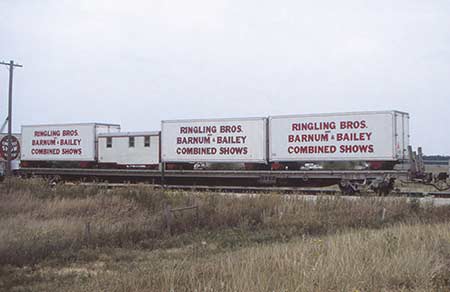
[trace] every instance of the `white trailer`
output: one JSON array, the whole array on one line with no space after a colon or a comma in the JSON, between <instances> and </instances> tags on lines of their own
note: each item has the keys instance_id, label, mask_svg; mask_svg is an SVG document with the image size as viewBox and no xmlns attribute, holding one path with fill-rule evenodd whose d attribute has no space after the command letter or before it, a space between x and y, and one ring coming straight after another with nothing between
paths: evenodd
<instances>
[{"instance_id":1,"label":"white trailer","mask_svg":"<svg viewBox=\"0 0 450 292\"><path fill-rule=\"evenodd\" d=\"M175 162L192 163L203 162L246 163L267 163L267 118L232 118L230 119L212 119L182 120L162 121L161 130L161 145L162 155L161 157L163 162Z\"/></svg>"},{"instance_id":2,"label":"white trailer","mask_svg":"<svg viewBox=\"0 0 450 292\"><path fill-rule=\"evenodd\" d=\"M378 111L374 112L359 112L301 115L275 116L269 117L269 157L271 162L294 161L393 161L406 160L408 156L407 150L409 143L409 115L403 112L395 111Z\"/></svg>"},{"instance_id":3,"label":"white trailer","mask_svg":"<svg viewBox=\"0 0 450 292\"><path fill-rule=\"evenodd\" d=\"M59 124L37 125L26 125L22 126L22 144L21 161L48 161L46 162L61 161L94 162L97 160L97 138L100 133L120 132L120 126L115 124L93 123L78 123L74 124Z\"/></svg>"},{"instance_id":4,"label":"white trailer","mask_svg":"<svg viewBox=\"0 0 450 292\"><path fill-rule=\"evenodd\" d=\"M100 134L98 138L99 164L112 165L116 167L124 167L128 168L139 167L157 167L159 164L159 158L160 154L159 149L160 143L159 132L118 132L116 133L108 133Z\"/></svg>"}]
</instances>

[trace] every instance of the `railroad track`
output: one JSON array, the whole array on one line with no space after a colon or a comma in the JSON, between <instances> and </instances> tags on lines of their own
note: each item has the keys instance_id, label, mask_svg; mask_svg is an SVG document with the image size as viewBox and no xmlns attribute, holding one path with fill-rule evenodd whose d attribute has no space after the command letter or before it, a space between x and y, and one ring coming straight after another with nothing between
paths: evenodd
<instances>
[{"instance_id":1,"label":"railroad track","mask_svg":"<svg viewBox=\"0 0 450 292\"><path fill-rule=\"evenodd\" d=\"M231 186L210 186L174 185L169 185L163 186L156 184L141 184L143 185L157 188L161 188L175 190L183 190L203 192L237 193L241 194L258 193L290 194L295 195L295 194L302 195L342 195L342 191L334 189L314 188L284 187L265 187ZM446 198L450 199L450 192L438 192L434 191L430 192L425 191L397 190L390 193L389 197L395 197L426 198L424 197ZM90 182L74 183L67 182L70 185L77 185L96 186L108 188L120 188L139 185L140 184L113 183L94 183ZM373 197L378 195L372 191L366 191L356 195L361 197L365 196L369 196Z\"/></svg>"}]
</instances>

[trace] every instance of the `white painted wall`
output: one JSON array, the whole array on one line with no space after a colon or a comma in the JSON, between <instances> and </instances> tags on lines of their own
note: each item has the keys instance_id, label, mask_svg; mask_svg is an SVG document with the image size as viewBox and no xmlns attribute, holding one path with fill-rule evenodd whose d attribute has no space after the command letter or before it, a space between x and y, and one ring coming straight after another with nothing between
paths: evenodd
<instances>
[{"instance_id":1,"label":"white painted wall","mask_svg":"<svg viewBox=\"0 0 450 292\"><path fill-rule=\"evenodd\" d=\"M214 119L162 121L161 131L162 143L162 160L166 162L240 162L266 163L266 118L233 118L231 119Z\"/></svg>"},{"instance_id":2,"label":"white painted wall","mask_svg":"<svg viewBox=\"0 0 450 292\"><path fill-rule=\"evenodd\" d=\"M107 137L103 136L98 138L99 163L116 163L120 165L150 165L159 163L159 136L154 135L150 137L150 147L144 147L144 136L134 136L135 138L135 147L129 147L129 136L112 136L112 147L107 149L106 145Z\"/></svg>"},{"instance_id":3,"label":"white painted wall","mask_svg":"<svg viewBox=\"0 0 450 292\"><path fill-rule=\"evenodd\" d=\"M97 135L100 133L120 132L120 126L111 124L112 125L92 123L81 123L79 124L60 124L38 125L28 125L22 126L22 148L21 157L22 161L96 161L97 147L96 149Z\"/></svg>"},{"instance_id":4,"label":"white painted wall","mask_svg":"<svg viewBox=\"0 0 450 292\"><path fill-rule=\"evenodd\" d=\"M269 117L269 124L270 138L269 153L271 161L330 161L337 160L397 160L406 158L407 150L409 143L409 114L392 111L381 111L379 112L364 112L284 116ZM293 127L298 124L310 125L310 128L300 130ZM324 123L335 126L331 128L324 128ZM312 149L305 151L293 151L301 148ZM345 134L348 139L339 139ZM326 150L317 150L317 146ZM291 141L292 137L299 138ZM310 140L308 135L313 135ZM346 125L351 122L351 126ZM347 147L352 148L347 151Z\"/></svg>"}]
</instances>

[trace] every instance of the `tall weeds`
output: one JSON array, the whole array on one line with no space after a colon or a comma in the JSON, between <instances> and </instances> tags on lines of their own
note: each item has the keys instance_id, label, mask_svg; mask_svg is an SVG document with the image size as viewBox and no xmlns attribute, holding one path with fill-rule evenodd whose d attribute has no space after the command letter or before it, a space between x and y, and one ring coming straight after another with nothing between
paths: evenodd
<instances>
[{"instance_id":1,"label":"tall weeds","mask_svg":"<svg viewBox=\"0 0 450 292\"><path fill-rule=\"evenodd\" d=\"M421 225L409 226L401 224L382 230L362 230L343 233L318 238L297 239L289 243L254 246L195 260L180 253L177 257L173 257L160 262L155 261L165 257L152 255L136 269L130 268L126 270L119 268L119 272L100 273L95 280L73 288L73 292L88 291L230 291L370 291L450 291L450 270L448 266L450 262L450 224L438 225Z\"/></svg>"},{"instance_id":2,"label":"tall weeds","mask_svg":"<svg viewBox=\"0 0 450 292\"><path fill-rule=\"evenodd\" d=\"M337 197L320 197L315 201L310 201L293 196L285 197L278 195L259 195L238 197L227 195L158 190L147 186L130 186L125 188L109 189L96 186L71 186L59 185L51 187L41 180L14 180L10 182L10 192L6 191L5 185L0 185L0 264L24 265L37 263L47 258L71 259L81 249L103 247L128 247L152 249L162 247L174 246L191 242L188 235L213 236L223 247L231 247L250 242L286 241L293 237L334 233L344 229L367 228L378 228L398 222L407 223L423 222L430 223L447 221L450 208L418 205L402 199L383 199L371 198L356 200L347 200ZM163 210L169 206L172 208L198 205L198 209L172 213L170 233L168 231ZM183 240L174 240L183 236Z\"/></svg>"}]
</instances>

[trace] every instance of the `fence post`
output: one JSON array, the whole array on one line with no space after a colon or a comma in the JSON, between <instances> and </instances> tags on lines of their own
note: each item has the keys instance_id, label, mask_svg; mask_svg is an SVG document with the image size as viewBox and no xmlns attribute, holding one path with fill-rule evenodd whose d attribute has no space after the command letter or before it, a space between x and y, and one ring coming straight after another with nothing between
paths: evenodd
<instances>
[{"instance_id":1,"label":"fence post","mask_svg":"<svg viewBox=\"0 0 450 292\"><path fill-rule=\"evenodd\" d=\"M162 189L165 189L165 175L166 165L164 161L162 164L161 162L161 185Z\"/></svg>"},{"instance_id":2,"label":"fence post","mask_svg":"<svg viewBox=\"0 0 450 292\"><path fill-rule=\"evenodd\" d=\"M170 234L171 234L172 216L171 209L171 205L169 204L165 204L163 212L163 217L165 225L166 228L169 233Z\"/></svg>"},{"instance_id":3,"label":"fence post","mask_svg":"<svg viewBox=\"0 0 450 292\"><path fill-rule=\"evenodd\" d=\"M86 221L85 228L85 237L86 245L88 245L89 247L91 240L91 228L89 220L87 223Z\"/></svg>"},{"instance_id":4,"label":"fence post","mask_svg":"<svg viewBox=\"0 0 450 292\"><path fill-rule=\"evenodd\" d=\"M196 205L196 223L198 229L199 227L199 207L200 206Z\"/></svg>"}]
</instances>

